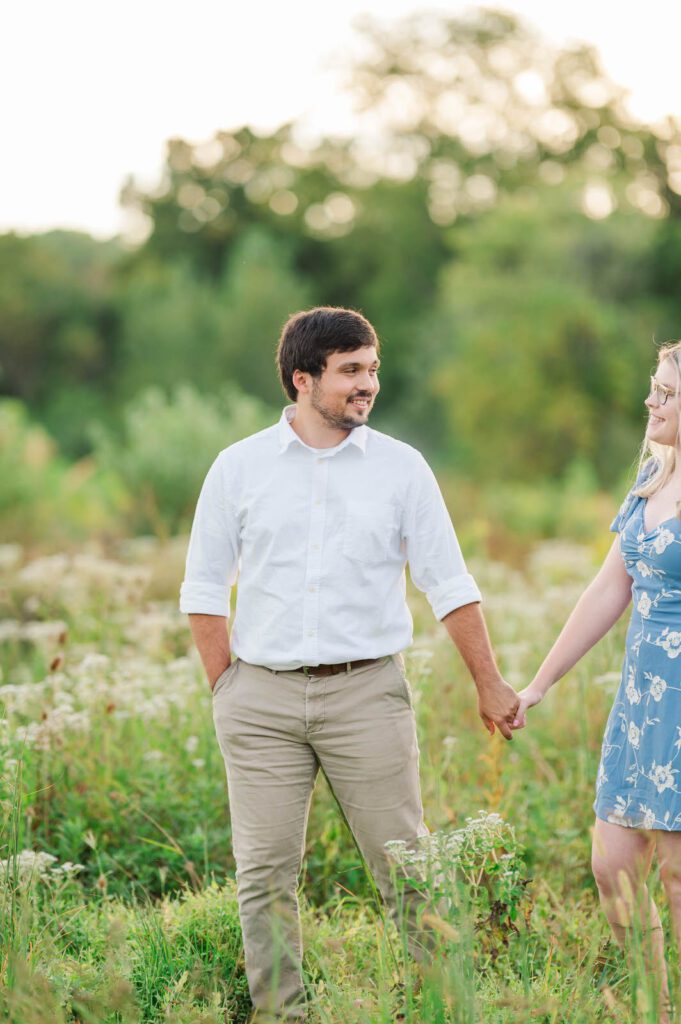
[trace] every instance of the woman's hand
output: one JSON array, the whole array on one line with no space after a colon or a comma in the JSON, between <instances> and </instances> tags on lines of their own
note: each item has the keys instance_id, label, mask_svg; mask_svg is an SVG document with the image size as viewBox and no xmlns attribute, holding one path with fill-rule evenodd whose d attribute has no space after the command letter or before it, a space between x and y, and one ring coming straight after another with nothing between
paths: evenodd
<instances>
[{"instance_id":1,"label":"woman's hand","mask_svg":"<svg viewBox=\"0 0 681 1024\"><path fill-rule=\"evenodd\" d=\"M519 702L519 706L512 724L512 729L519 729L525 727L526 723L526 714L529 709L541 702L545 694L531 684L518 693Z\"/></svg>"}]
</instances>

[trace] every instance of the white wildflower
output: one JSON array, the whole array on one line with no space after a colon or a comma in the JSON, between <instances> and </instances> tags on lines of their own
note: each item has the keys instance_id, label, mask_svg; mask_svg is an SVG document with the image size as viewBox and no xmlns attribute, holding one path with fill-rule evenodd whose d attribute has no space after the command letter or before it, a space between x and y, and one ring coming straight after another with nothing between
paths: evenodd
<instances>
[{"instance_id":1,"label":"white wildflower","mask_svg":"<svg viewBox=\"0 0 681 1024\"><path fill-rule=\"evenodd\" d=\"M16 543L5 543L0 545L0 571L8 571L17 567L23 559L24 554L22 546Z\"/></svg>"}]
</instances>

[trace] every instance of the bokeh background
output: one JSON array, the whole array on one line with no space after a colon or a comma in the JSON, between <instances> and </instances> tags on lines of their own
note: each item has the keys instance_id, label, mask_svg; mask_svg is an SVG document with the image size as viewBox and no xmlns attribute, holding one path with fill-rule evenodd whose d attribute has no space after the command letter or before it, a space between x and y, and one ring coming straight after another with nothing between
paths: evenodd
<instances>
[{"instance_id":1,"label":"bokeh background","mask_svg":"<svg viewBox=\"0 0 681 1024\"><path fill-rule=\"evenodd\" d=\"M280 324L295 309L321 303L358 307L374 322L383 342L383 389L371 423L420 446L434 463L470 550L513 553L519 543L543 536L595 537L630 475L644 428L642 402L657 343L679 336L681 301L681 94L646 80L667 66L662 42L653 49L640 15L622 15L623 47L609 55L627 82L614 81L593 43L573 40L590 23L579 5L549 30L535 26L547 16L529 2L507 13L452 3L425 13L406 4L340 5L333 15L299 4L267 17L202 3L183 15L150 6L136 19L127 5L97 16L75 2L62 12L26 8L5 75L21 66L17 101L7 119L12 139L0 245L0 527L7 540L51 544L139 532L163 536L187 529L200 481L217 450L277 417L283 400L272 363ZM668 3L648 12L659 19L657 38L671 39L680 19ZM594 10L595 35L617 36L615 7ZM31 43L50 69L44 76L21 59Z\"/></svg>"}]
</instances>

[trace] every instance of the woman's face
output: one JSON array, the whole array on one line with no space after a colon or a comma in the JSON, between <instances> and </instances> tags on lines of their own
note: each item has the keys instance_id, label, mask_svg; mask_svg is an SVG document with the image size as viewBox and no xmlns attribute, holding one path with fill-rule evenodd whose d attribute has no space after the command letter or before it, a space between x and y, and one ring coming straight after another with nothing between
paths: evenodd
<instances>
[{"instance_id":1,"label":"woman's face","mask_svg":"<svg viewBox=\"0 0 681 1024\"><path fill-rule=\"evenodd\" d=\"M678 445L679 420L681 396L677 395L678 381L678 374L674 359L669 357L662 360L659 364L653 380L660 386L659 390L652 385L649 396L645 401L649 414L646 436L648 440L661 444L674 446ZM665 404L661 404L660 398L663 391L671 392L667 398Z\"/></svg>"}]
</instances>

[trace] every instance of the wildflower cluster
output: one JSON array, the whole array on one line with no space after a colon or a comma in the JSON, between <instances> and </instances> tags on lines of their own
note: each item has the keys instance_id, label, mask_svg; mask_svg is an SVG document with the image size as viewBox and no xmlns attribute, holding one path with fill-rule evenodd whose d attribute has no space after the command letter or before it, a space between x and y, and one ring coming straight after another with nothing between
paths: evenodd
<instances>
[{"instance_id":1,"label":"wildflower cluster","mask_svg":"<svg viewBox=\"0 0 681 1024\"><path fill-rule=\"evenodd\" d=\"M528 918L530 907L526 887L522 849L517 841L513 827L498 814L480 810L476 816L467 818L465 826L456 830L438 832L419 838L413 847L402 841L392 841L386 844L387 853L401 870L396 879L398 886L412 885L426 892L433 906L447 907L457 921L464 912L482 940L480 949L494 957L508 941L508 933L517 929L517 923Z\"/></svg>"},{"instance_id":2,"label":"wildflower cluster","mask_svg":"<svg viewBox=\"0 0 681 1024\"><path fill-rule=\"evenodd\" d=\"M49 882L60 881L73 877L83 869L83 865L70 862L58 864L56 857L44 851L37 851L26 849L4 860L0 860L0 886L15 883L22 887L27 887L37 882Z\"/></svg>"}]
</instances>

